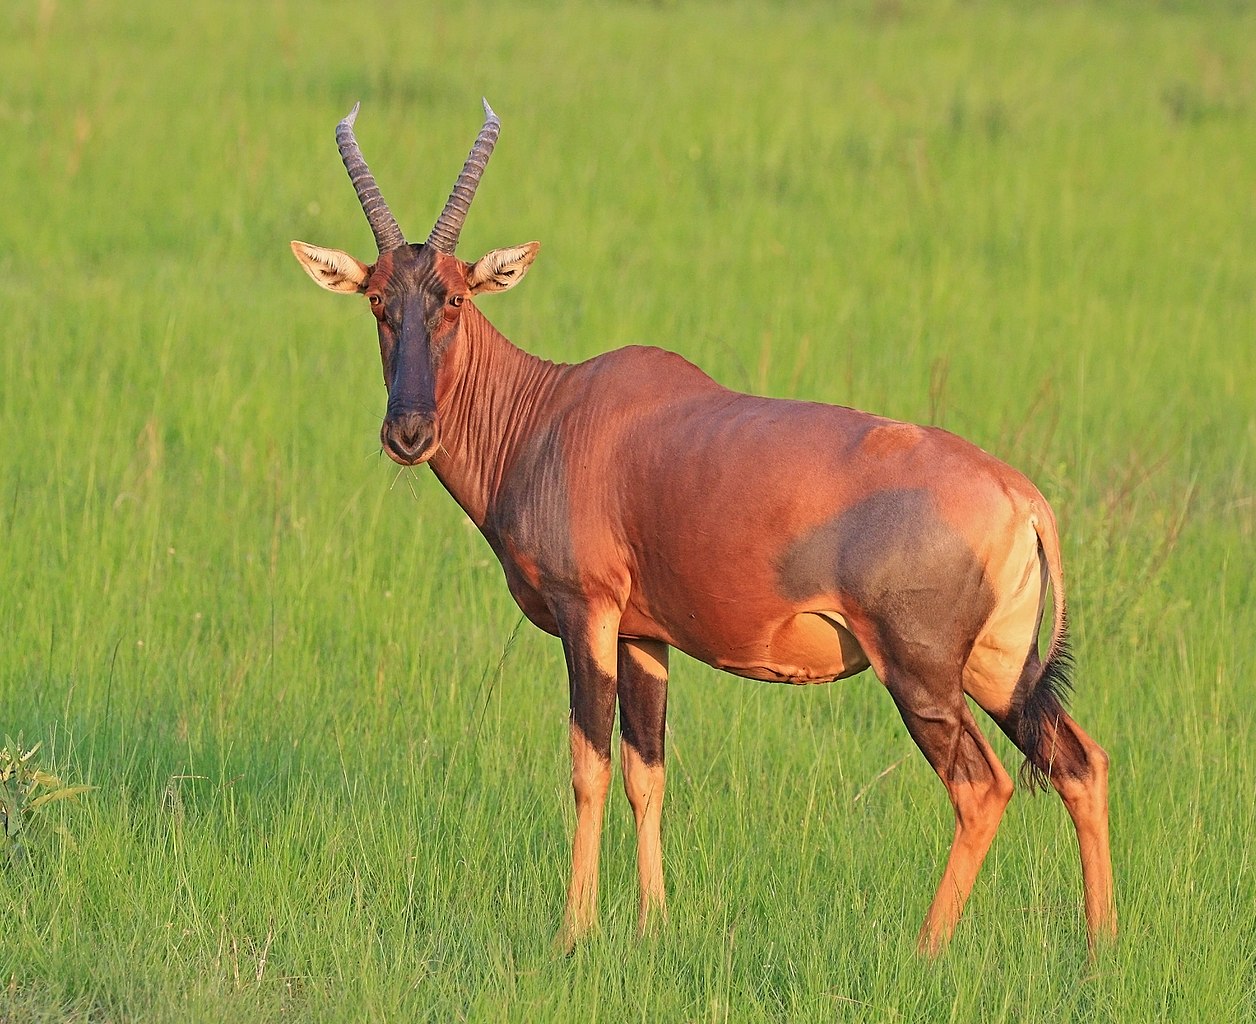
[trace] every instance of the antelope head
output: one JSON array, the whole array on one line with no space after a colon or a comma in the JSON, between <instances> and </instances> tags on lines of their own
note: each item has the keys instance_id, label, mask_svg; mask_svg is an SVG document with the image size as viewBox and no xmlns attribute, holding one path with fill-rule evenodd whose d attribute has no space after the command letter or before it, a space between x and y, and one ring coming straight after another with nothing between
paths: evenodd
<instances>
[{"instance_id":1,"label":"antelope head","mask_svg":"<svg viewBox=\"0 0 1256 1024\"><path fill-rule=\"evenodd\" d=\"M424 244L407 243L360 151L353 129L358 105L339 123L336 132L338 148L374 236L379 255L371 266L344 252L296 241L290 243L295 256L315 283L332 292L365 294L376 321L388 402L380 433L382 449L396 462L407 467L428 461L440 448L441 435L437 401L454 355L466 337L466 301L480 293L506 290L522 279L540 247L538 242L491 251L472 264L455 256L459 234L500 130L499 119L484 100L485 121L446 204Z\"/></svg>"}]
</instances>

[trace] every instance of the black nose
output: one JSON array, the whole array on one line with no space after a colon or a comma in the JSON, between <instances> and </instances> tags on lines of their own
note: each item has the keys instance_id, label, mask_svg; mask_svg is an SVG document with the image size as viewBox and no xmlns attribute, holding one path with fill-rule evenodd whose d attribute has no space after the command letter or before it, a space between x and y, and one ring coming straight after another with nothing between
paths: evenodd
<instances>
[{"instance_id":1,"label":"black nose","mask_svg":"<svg viewBox=\"0 0 1256 1024\"><path fill-rule=\"evenodd\" d=\"M386 451L393 460L403 465L414 465L430 457L435 446L436 426L433 415L420 412L406 412L388 415L381 429L381 442Z\"/></svg>"}]
</instances>

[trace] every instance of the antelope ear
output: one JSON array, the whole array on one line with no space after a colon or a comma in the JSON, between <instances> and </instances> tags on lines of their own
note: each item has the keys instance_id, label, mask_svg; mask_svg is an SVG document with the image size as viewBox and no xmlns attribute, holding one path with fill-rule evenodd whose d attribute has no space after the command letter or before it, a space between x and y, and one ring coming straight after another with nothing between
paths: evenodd
<instances>
[{"instance_id":1,"label":"antelope ear","mask_svg":"<svg viewBox=\"0 0 1256 1024\"><path fill-rule=\"evenodd\" d=\"M521 246L492 250L468 268L468 287L472 295L482 293L508 290L522 279L539 250L539 242L533 241Z\"/></svg>"},{"instance_id":2,"label":"antelope ear","mask_svg":"<svg viewBox=\"0 0 1256 1024\"><path fill-rule=\"evenodd\" d=\"M340 293L357 293L363 291L370 272L368 267L348 254L336 249L318 247L294 240L290 244L295 256L310 277L321 287L327 290Z\"/></svg>"}]
</instances>

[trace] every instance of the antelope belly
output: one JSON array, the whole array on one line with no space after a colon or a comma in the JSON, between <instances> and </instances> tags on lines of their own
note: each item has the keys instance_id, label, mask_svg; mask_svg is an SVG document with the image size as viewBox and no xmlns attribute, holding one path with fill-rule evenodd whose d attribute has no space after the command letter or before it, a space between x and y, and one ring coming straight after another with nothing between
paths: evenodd
<instances>
[{"instance_id":1,"label":"antelope belly","mask_svg":"<svg viewBox=\"0 0 1256 1024\"><path fill-rule=\"evenodd\" d=\"M717 656L710 661L717 668L752 679L795 683L821 683L856 674L870 666L867 656L839 613L821 611L796 614L764 637L724 656Z\"/></svg>"}]
</instances>

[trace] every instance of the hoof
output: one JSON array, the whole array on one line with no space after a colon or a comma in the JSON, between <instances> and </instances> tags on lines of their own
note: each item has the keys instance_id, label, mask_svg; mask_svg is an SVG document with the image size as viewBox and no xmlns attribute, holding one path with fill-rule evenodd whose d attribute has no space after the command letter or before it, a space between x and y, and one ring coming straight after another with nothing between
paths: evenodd
<instances>
[{"instance_id":1,"label":"hoof","mask_svg":"<svg viewBox=\"0 0 1256 1024\"><path fill-rule=\"evenodd\" d=\"M552 946L555 953L564 956L571 956L582 941L586 940L592 929L590 924L576 924L566 920L553 939Z\"/></svg>"}]
</instances>

